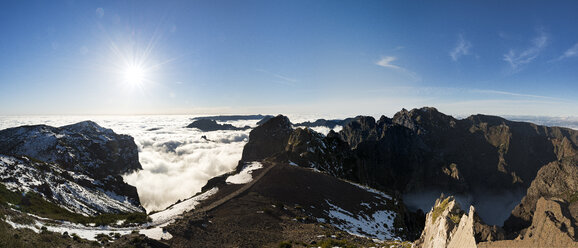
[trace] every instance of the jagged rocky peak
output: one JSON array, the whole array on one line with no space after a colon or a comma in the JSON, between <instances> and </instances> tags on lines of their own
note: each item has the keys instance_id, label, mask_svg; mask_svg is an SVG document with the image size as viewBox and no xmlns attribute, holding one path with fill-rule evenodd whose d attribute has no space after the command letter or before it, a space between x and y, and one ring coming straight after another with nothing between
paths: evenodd
<instances>
[{"instance_id":1,"label":"jagged rocky peak","mask_svg":"<svg viewBox=\"0 0 578 248\"><path fill-rule=\"evenodd\" d=\"M291 123L287 117L282 115L277 116L272 118L255 128L250 133L249 140L243 150L242 161L255 161L264 159L284 150L287 144L287 142L293 130L291 126Z\"/></svg>"},{"instance_id":2,"label":"jagged rocky peak","mask_svg":"<svg viewBox=\"0 0 578 248\"><path fill-rule=\"evenodd\" d=\"M322 147L326 145L323 142L324 137L323 135L312 130L308 128L296 128L291 134L288 140L287 146L285 148L286 151L293 152L307 152L308 147Z\"/></svg>"},{"instance_id":3,"label":"jagged rocky peak","mask_svg":"<svg viewBox=\"0 0 578 248\"><path fill-rule=\"evenodd\" d=\"M357 176L354 169L356 161L355 157L348 144L340 139L338 134L331 130L326 137L308 128L297 128L291 134L284 153L289 162L299 166L314 168L328 173L337 177L357 181Z\"/></svg>"},{"instance_id":4,"label":"jagged rocky peak","mask_svg":"<svg viewBox=\"0 0 578 248\"><path fill-rule=\"evenodd\" d=\"M423 107L419 109L412 109L410 112L405 109L395 114L392 120L393 123L399 125L404 126L420 134L431 130L453 128L456 124L456 119L451 116L446 115L440 112L436 108L430 107Z\"/></svg>"},{"instance_id":5,"label":"jagged rocky peak","mask_svg":"<svg viewBox=\"0 0 578 248\"><path fill-rule=\"evenodd\" d=\"M476 247L476 242L474 236L474 216L475 210L473 206L470 206L470 213L466 214L460 209L459 205L453 196L445 197L443 195L436 200L434 206L426 216L425 227L420 238L415 243L416 247L428 248L447 247Z\"/></svg>"},{"instance_id":6,"label":"jagged rocky peak","mask_svg":"<svg viewBox=\"0 0 578 248\"><path fill-rule=\"evenodd\" d=\"M347 142L352 148L356 148L359 143L366 141L376 141L379 137L379 131L377 127L376 122L374 118L370 116L357 116L343 127L343 129L339 132L343 140Z\"/></svg>"}]
</instances>

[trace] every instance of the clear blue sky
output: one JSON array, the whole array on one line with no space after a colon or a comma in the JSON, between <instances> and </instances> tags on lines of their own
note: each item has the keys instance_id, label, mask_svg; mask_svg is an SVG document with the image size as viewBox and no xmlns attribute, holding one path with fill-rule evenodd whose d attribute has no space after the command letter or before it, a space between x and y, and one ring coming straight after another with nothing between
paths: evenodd
<instances>
[{"instance_id":1,"label":"clear blue sky","mask_svg":"<svg viewBox=\"0 0 578 248\"><path fill-rule=\"evenodd\" d=\"M343 115L368 114L391 114L402 108L433 106L446 113L457 115L473 114L578 116L578 1L171 1L0 1L0 115L41 114L133 114L216 113L313 113ZM125 74L136 68L137 83Z\"/></svg>"}]
</instances>

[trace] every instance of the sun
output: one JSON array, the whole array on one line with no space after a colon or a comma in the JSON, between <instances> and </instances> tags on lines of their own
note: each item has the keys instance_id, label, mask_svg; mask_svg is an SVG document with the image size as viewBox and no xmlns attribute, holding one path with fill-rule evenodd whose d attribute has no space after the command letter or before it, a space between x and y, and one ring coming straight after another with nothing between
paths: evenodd
<instances>
[{"instance_id":1,"label":"sun","mask_svg":"<svg viewBox=\"0 0 578 248\"><path fill-rule=\"evenodd\" d=\"M125 68L124 73L124 82L130 85L136 86L141 85L143 84L146 78L146 71L143 67L136 65L130 65Z\"/></svg>"}]
</instances>

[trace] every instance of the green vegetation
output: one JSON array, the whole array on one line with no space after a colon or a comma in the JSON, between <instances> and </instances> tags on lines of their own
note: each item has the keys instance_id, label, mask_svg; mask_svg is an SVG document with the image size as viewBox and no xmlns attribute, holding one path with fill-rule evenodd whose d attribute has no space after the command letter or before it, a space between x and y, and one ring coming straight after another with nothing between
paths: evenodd
<instances>
[{"instance_id":1,"label":"green vegetation","mask_svg":"<svg viewBox=\"0 0 578 248\"><path fill-rule=\"evenodd\" d=\"M459 223L461 219L461 215L459 214L450 214L449 217L454 224L459 224Z\"/></svg>"},{"instance_id":2,"label":"green vegetation","mask_svg":"<svg viewBox=\"0 0 578 248\"><path fill-rule=\"evenodd\" d=\"M449 197L448 197L444 199L439 205L435 206L432 212L432 222L436 222L435 221L442 213L447 207L449 203Z\"/></svg>"},{"instance_id":3,"label":"green vegetation","mask_svg":"<svg viewBox=\"0 0 578 248\"><path fill-rule=\"evenodd\" d=\"M324 239L324 240L313 246L312 247L332 248L333 247L352 248L358 247L346 240L328 239Z\"/></svg>"},{"instance_id":4,"label":"green vegetation","mask_svg":"<svg viewBox=\"0 0 578 248\"><path fill-rule=\"evenodd\" d=\"M292 247L292 243L288 241L283 241L278 244L278 248L290 248Z\"/></svg>"},{"instance_id":5,"label":"green vegetation","mask_svg":"<svg viewBox=\"0 0 578 248\"><path fill-rule=\"evenodd\" d=\"M10 191L2 184L0 184L0 204L4 206L12 205L11 207L21 211L34 214L43 217L56 220L60 220L83 224L94 223L99 226L102 225L109 225L115 223L120 220L125 220L125 224L142 224L150 221L150 217L148 217L146 213L129 213L107 214L103 214L96 216L86 216L76 213L71 212L52 203L43 199L42 196L34 192L23 193ZM27 224L24 222L18 222L20 223Z\"/></svg>"},{"instance_id":6,"label":"green vegetation","mask_svg":"<svg viewBox=\"0 0 578 248\"><path fill-rule=\"evenodd\" d=\"M102 244L106 244L111 241L111 239L108 235L104 234L99 234L95 236L96 240L97 240Z\"/></svg>"}]
</instances>

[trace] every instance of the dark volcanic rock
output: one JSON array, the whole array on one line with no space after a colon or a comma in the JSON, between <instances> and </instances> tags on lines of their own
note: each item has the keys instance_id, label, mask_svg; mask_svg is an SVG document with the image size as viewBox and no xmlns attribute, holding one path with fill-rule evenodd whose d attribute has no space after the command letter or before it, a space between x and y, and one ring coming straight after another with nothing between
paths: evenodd
<instances>
[{"instance_id":1,"label":"dark volcanic rock","mask_svg":"<svg viewBox=\"0 0 578 248\"><path fill-rule=\"evenodd\" d=\"M195 120L209 119L207 120L223 121L221 122L228 121L251 120L258 120L269 119L273 117L274 116L268 115L263 115L259 114L257 115L229 115L209 116L205 116L192 118L193 122Z\"/></svg>"},{"instance_id":2,"label":"dark volcanic rock","mask_svg":"<svg viewBox=\"0 0 578 248\"><path fill-rule=\"evenodd\" d=\"M292 131L291 124L288 118L282 115L278 115L252 130L250 134L248 143L244 147L241 161L255 161L264 159L280 152L284 151Z\"/></svg>"},{"instance_id":3,"label":"dark volcanic rock","mask_svg":"<svg viewBox=\"0 0 578 248\"><path fill-rule=\"evenodd\" d=\"M245 130L250 128L249 126L241 127L243 128L236 127L230 124L218 124L215 120L205 119L200 119L195 121L188 125L187 124L187 128L195 128L199 129L204 132L222 130Z\"/></svg>"},{"instance_id":4,"label":"dark volcanic rock","mask_svg":"<svg viewBox=\"0 0 578 248\"><path fill-rule=\"evenodd\" d=\"M317 119L316 121L312 122L308 121L294 124L294 126L309 127L318 127L322 126L327 127L331 129L334 129L337 125L343 126L355 119L353 118L347 118L342 120L338 119L329 120L323 119Z\"/></svg>"},{"instance_id":5,"label":"dark volcanic rock","mask_svg":"<svg viewBox=\"0 0 578 248\"><path fill-rule=\"evenodd\" d=\"M327 172L335 177L358 181L356 170L356 157L350 149L347 143L341 140L335 132L331 130L327 137L308 128L298 128L291 133L285 151L290 161L300 166L314 168Z\"/></svg>"},{"instance_id":6,"label":"dark volcanic rock","mask_svg":"<svg viewBox=\"0 0 578 248\"><path fill-rule=\"evenodd\" d=\"M376 141L379 137L380 130L377 129L376 123L374 118L369 116L356 116L353 120L346 124L340 132L341 136L352 148L356 148L358 144L364 141Z\"/></svg>"}]
</instances>

